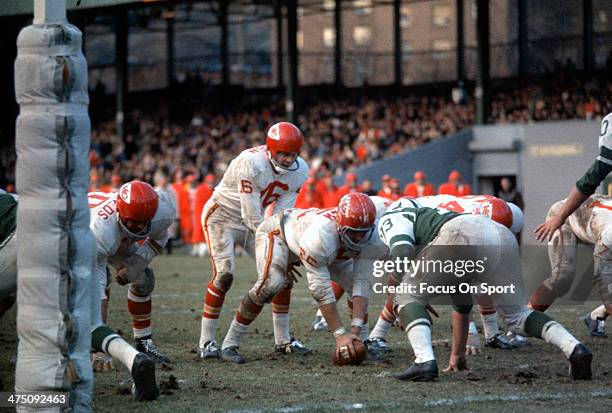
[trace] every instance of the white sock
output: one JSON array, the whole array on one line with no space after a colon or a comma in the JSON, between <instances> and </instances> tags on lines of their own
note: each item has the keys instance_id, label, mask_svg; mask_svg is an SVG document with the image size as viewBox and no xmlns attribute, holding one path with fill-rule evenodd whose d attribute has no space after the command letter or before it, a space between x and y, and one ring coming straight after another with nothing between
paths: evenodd
<instances>
[{"instance_id":1,"label":"white sock","mask_svg":"<svg viewBox=\"0 0 612 413\"><path fill-rule=\"evenodd\" d=\"M481 318L483 325L483 330L485 337L485 339L489 339L494 337L499 334L499 329L497 319L497 312L491 314L481 314Z\"/></svg>"},{"instance_id":2,"label":"white sock","mask_svg":"<svg viewBox=\"0 0 612 413\"><path fill-rule=\"evenodd\" d=\"M288 313L273 313L273 322L274 330L275 344L279 345L289 343L291 340L289 329L289 321L290 317Z\"/></svg>"},{"instance_id":3,"label":"white sock","mask_svg":"<svg viewBox=\"0 0 612 413\"><path fill-rule=\"evenodd\" d=\"M108 354L119 361L131 371L134 360L136 356L139 352L131 346L122 338L115 333L104 338L102 345L102 349Z\"/></svg>"},{"instance_id":4,"label":"white sock","mask_svg":"<svg viewBox=\"0 0 612 413\"><path fill-rule=\"evenodd\" d=\"M469 325L469 329L468 333L471 334L478 334L477 327L474 321L470 321Z\"/></svg>"},{"instance_id":5,"label":"white sock","mask_svg":"<svg viewBox=\"0 0 612 413\"><path fill-rule=\"evenodd\" d=\"M581 343L576 338L565 329L562 325L555 321L549 321L544 326L542 330L542 337L545 342L550 343L561 349L567 358L569 358L573 351L576 345Z\"/></svg>"},{"instance_id":6,"label":"white sock","mask_svg":"<svg viewBox=\"0 0 612 413\"><path fill-rule=\"evenodd\" d=\"M375 326L370 335L370 337L375 338L385 339L389 331L393 325L393 324L385 320L381 317L379 317L377 322Z\"/></svg>"},{"instance_id":7,"label":"white sock","mask_svg":"<svg viewBox=\"0 0 612 413\"><path fill-rule=\"evenodd\" d=\"M414 362L419 363L425 362L436 359L433 352L431 330L430 326L421 324L410 328L407 334L416 358Z\"/></svg>"},{"instance_id":8,"label":"white sock","mask_svg":"<svg viewBox=\"0 0 612 413\"><path fill-rule=\"evenodd\" d=\"M205 317L202 317L201 322L201 334L199 344L200 348L203 348L208 341L214 341L216 336L216 331L217 327L218 319L213 319Z\"/></svg>"},{"instance_id":9,"label":"white sock","mask_svg":"<svg viewBox=\"0 0 612 413\"><path fill-rule=\"evenodd\" d=\"M608 315L606 308L603 304L592 311L590 315L592 320L597 320L598 318L602 319L606 319Z\"/></svg>"},{"instance_id":10,"label":"white sock","mask_svg":"<svg viewBox=\"0 0 612 413\"><path fill-rule=\"evenodd\" d=\"M241 340L242 336L247 332L249 326L238 322L235 317L232 322L224 340L222 344L222 350L231 347L239 347Z\"/></svg>"},{"instance_id":11,"label":"white sock","mask_svg":"<svg viewBox=\"0 0 612 413\"><path fill-rule=\"evenodd\" d=\"M369 326L366 324L365 324L360 327L359 338L363 341L367 339L369 335Z\"/></svg>"},{"instance_id":12,"label":"white sock","mask_svg":"<svg viewBox=\"0 0 612 413\"><path fill-rule=\"evenodd\" d=\"M316 317L318 316L323 317L322 313L320 309L317 309L317 311L315 315Z\"/></svg>"}]
</instances>

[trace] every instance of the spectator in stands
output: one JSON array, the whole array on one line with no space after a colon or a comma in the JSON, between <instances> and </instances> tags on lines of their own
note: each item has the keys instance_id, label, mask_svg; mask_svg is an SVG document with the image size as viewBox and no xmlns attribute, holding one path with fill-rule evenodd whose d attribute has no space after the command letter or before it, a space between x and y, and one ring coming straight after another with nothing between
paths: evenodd
<instances>
[{"instance_id":1,"label":"spectator in stands","mask_svg":"<svg viewBox=\"0 0 612 413\"><path fill-rule=\"evenodd\" d=\"M354 192L360 192L360 189L357 183L357 178L356 173L350 172L346 174L345 182L344 186L338 188L337 193L337 197L339 200L343 196L349 193Z\"/></svg>"},{"instance_id":2,"label":"spectator in stands","mask_svg":"<svg viewBox=\"0 0 612 413\"><path fill-rule=\"evenodd\" d=\"M388 198L388 200L390 196L392 191L390 185L392 179L390 175L386 174L381 178L382 188L378 191L377 195L383 197Z\"/></svg>"},{"instance_id":3,"label":"spectator in stands","mask_svg":"<svg viewBox=\"0 0 612 413\"><path fill-rule=\"evenodd\" d=\"M377 192L373 189L372 182L368 179L364 179L366 180L363 180L360 186L361 190L361 192L366 194L367 195L372 196L377 194Z\"/></svg>"},{"instance_id":4,"label":"spectator in stands","mask_svg":"<svg viewBox=\"0 0 612 413\"><path fill-rule=\"evenodd\" d=\"M205 177L204 181L197 186L195 190L193 205L192 234L192 245L193 243L192 255L202 257L208 254L208 250L201 222L201 217L203 208L207 201L212 196L215 184L215 176L209 173Z\"/></svg>"},{"instance_id":5,"label":"spectator in stands","mask_svg":"<svg viewBox=\"0 0 612 413\"><path fill-rule=\"evenodd\" d=\"M461 175L457 170L453 170L449 175L449 181L439 186L438 194L445 194L457 196L463 196L472 194L472 190L470 185L462 183L462 179Z\"/></svg>"},{"instance_id":6,"label":"spectator in stands","mask_svg":"<svg viewBox=\"0 0 612 413\"><path fill-rule=\"evenodd\" d=\"M305 209L310 208L323 208L323 200L321 195L316 189L316 181L314 177L309 177L304 184L301 189L296 199L295 204L295 208L301 208Z\"/></svg>"},{"instance_id":7,"label":"spectator in stands","mask_svg":"<svg viewBox=\"0 0 612 413\"><path fill-rule=\"evenodd\" d=\"M188 244L191 242L192 220L192 215L190 201L190 197L187 183L183 179L182 170L178 170L174 176L174 180L171 186L175 193L177 201L177 207L179 218L180 239L182 240L184 244Z\"/></svg>"},{"instance_id":8,"label":"spectator in stands","mask_svg":"<svg viewBox=\"0 0 612 413\"><path fill-rule=\"evenodd\" d=\"M320 192L322 196L323 208L330 208L337 207L339 202L340 197L338 195L338 189L335 185L332 176L327 176L322 179L323 186L323 190Z\"/></svg>"},{"instance_id":9,"label":"spectator in stands","mask_svg":"<svg viewBox=\"0 0 612 413\"><path fill-rule=\"evenodd\" d=\"M511 202L518 206L522 210L524 210L524 204L522 195L519 191L514 188L512 183L510 179L505 177L500 180L500 189L497 194L497 197L507 202Z\"/></svg>"},{"instance_id":10,"label":"spectator in stands","mask_svg":"<svg viewBox=\"0 0 612 413\"><path fill-rule=\"evenodd\" d=\"M404 196L415 198L424 196L428 196L435 195L435 190L434 186L426 181L425 173L422 171L417 171L414 175L414 181L406 185L404 189Z\"/></svg>"}]
</instances>

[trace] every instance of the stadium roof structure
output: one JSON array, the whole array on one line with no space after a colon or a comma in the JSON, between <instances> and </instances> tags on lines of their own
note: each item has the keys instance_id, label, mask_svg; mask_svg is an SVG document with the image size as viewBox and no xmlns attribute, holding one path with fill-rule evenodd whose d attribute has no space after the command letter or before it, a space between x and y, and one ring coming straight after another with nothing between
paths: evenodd
<instances>
[{"instance_id":1,"label":"stadium roof structure","mask_svg":"<svg viewBox=\"0 0 612 413\"><path fill-rule=\"evenodd\" d=\"M171 6L188 3L218 3L222 0L66 0L66 6L69 11L74 11L99 8L118 7L126 6L130 7L145 7L155 5ZM0 3L0 16L7 16L26 15L33 14L33 6L34 0L2 0ZM299 0L298 5L307 13L319 13L322 11L328 11L328 3L324 0ZM341 4L341 9L350 9L363 8L381 5L392 5L395 0L372 0L371 4L359 5L350 4L350 1L344 0ZM247 5L266 5L273 6L278 2L283 0L228 0L228 3ZM402 0L402 3L430 2L432 0Z\"/></svg>"}]
</instances>

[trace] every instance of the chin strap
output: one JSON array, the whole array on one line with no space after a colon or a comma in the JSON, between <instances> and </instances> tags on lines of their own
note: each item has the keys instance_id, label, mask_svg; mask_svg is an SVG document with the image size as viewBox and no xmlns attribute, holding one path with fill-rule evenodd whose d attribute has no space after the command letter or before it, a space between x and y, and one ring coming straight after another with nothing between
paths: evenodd
<instances>
[{"instance_id":1,"label":"chin strap","mask_svg":"<svg viewBox=\"0 0 612 413\"><path fill-rule=\"evenodd\" d=\"M277 162L276 161L268 149L268 156L269 160L273 167L274 171L278 174L283 175L296 170L299 169L299 164L297 160L297 157L294 162L296 166L295 169L292 169L284 167Z\"/></svg>"}]
</instances>

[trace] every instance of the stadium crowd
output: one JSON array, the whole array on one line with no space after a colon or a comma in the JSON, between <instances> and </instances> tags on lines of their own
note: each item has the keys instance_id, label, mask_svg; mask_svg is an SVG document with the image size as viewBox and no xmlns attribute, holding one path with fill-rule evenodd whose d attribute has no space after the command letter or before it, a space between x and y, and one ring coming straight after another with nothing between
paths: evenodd
<instances>
[{"instance_id":1,"label":"stadium crowd","mask_svg":"<svg viewBox=\"0 0 612 413\"><path fill-rule=\"evenodd\" d=\"M123 182L138 178L162 186L169 180L178 196L183 242L201 242L202 234L192 230L191 217L200 212L215 182L215 176L221 176L235 155L243 150L263 143L263 133L269 125L283 120L283 107L281 98L263 101L255 97L238 108L215 110L192 94L185 94L194 114L187 120L169 122L167 106L155 111L133 110L129 118L129 128L124 141L117 133L114 121L103 121L93 126L90 153L92 190L110 191L118 189ZM475 103L468 99L455 101L445 96L414 95L398 98L349 98L317 101L306 107L298 121L306 138L306 150L302 155L311 165L312 175L298 201L298 206L334 206L343 194L356 189L372 194L378 193L392 199L404 195L416 196L414 187L399 188L399 183L392 177L385 177L381 183L359 182L354 174L348 174L344 186L336 188L333 178L360 165L402 152L454 133L473 124L475 117ZM574 77L561 74L546 83L518 88L499 88L493 96L490 123L520 123L549 120L598 119L612 110L612 82L580 82ZM13 146L0 151L0 161L4 167L0 179L7 190L13 191L15 154ZM420 170L414 176L420 186L426 179ZM427 186L426 192L421 194L435 194L435 188ZM456 181L458 177L453 175L448 181Z\"/></svg>"}]
</instances>

